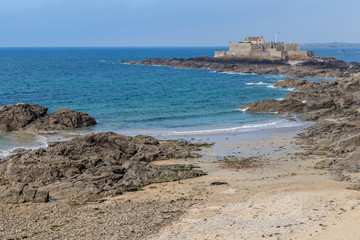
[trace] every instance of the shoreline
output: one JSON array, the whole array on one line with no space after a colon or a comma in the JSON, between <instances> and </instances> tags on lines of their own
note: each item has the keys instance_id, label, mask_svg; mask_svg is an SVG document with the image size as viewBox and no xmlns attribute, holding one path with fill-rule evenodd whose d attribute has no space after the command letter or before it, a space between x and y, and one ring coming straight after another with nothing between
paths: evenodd
<instances>
[{"instance_id":1,"label":"shoreline","mask_svg":"<svg viewBox=\"0 0 360 240\"><path fill-rule=\"evenodd\" d=\"M264 58L234 57L214 57L202 56L200 57L194 57L186 59L179 58L167 59L154 58L138 61L122 61L132 65L140 65L163 66L175 67L181 69L189 69L194 68L212 70L220 73L223 72L253 74L257 74L261 75L268 74L284 74L289 77L302 78L339 78L348 77L353 73L360 72L360 64L356 62L345 62L334 58L320 57L312 57L306 60L302 59L300 61L296 62L290 59L286 59L276 60Z\"/></svg>"},{"instance_id":2,"label":"shoreline","mask_svg":"<svg viewBox=\"0 0 360 240\"><path fill-rule=\"evenodd\" d=\"M202 148L203 157L197 159L156 161L152 164L192 164L200 167L209 174L201 177L171 182L157 183L145 186L141 191L128 193L115 197L107 197L93 202L68 204L60 202L44 203L8 204L0 203L1 214L0 223L0 237L15 237L26 236L30 239L49 237L68 239L112 239L122 237L128 239L207 239L258 239L276 237L282 239L326 239L330 236L340 239L352 239L359 234L357 212L360 208L360 192L346 189L350 182L336 182L331 179L331 173L325 169L313 169L314 162L327 157L298 155L307 151L295 143L297 134L302 133L302 129L285 130L285 132L267 135L256 135L250 140L241 139L241 135L212 135L218 142L211 148ZM256 156L261 165L253 168L237 169L223 168L217 158L219 154L230 155L234 150L242 152L237 155L243 157ZM223 185L211 185L212 182L227 182ZM349 231L338 231L345 226ZM146 216L157 216L149 218L145 220ZM195 138L195 142L201 139Z\"/></svg>"},{"instance_id":3,"label":"shoreline","mask_svg":"<svg viewBox=\"0 0 360 240\"><path fill-rule=\"evenodd\" d=\"M225 129L218 125L218 128L210 129L194 130L184 131L184 130L176 132L176 129L166 129L165 131L157 130L152 130L155 132L147 132L143 129L138 131L136 129L129 131L113 131L116 133L134 137L137 135L149 135L160 140L171 140L182 139L191 140L191 138L202 138L206 139L213 136L220 135L243 135L251 138L251 135L256 134L261 134L260 132L264 131L264 133L274 134L277 131L287 131L281 129L287 129L307 127L311 126L313 123L298 119L295 121L289 121L288 117L279 115L277 118L253 122L249 122L238 125L233 124L228 126ZM2 136L5 141L8 137L15 143L18 141L25 144L23 145L15 145L6 149L1 149L0 155L4 157L12 155L12 151L17 151L21 149L29 150L33 150L46 147L54 143L68 141L76 137L82 137L91 134L104 132L102 131L97 131L82 129L73 129L73 130L41 132L28 131L24 130L9 132ZM31 139L34 139L39 143L35 145Z\"/></svg>"}]
</instances>

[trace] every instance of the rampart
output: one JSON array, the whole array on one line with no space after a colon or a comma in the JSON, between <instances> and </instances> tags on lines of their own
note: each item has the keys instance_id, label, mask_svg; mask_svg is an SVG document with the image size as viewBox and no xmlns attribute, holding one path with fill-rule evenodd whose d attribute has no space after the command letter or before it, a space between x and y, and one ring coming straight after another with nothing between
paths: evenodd
<instances>
[{"instance_id":1,"label":"rampart","mask_svg":"<svg viewBox=\"0 0 360 240\"><path fill-rule=\"evenodd\" d=\"M284 42L278 43L273 42L263 43L254 43L246 42L234 43L230 42L229 47L229 51L215 51L214 57L219 57L229 56L242 57L247 57L268 58L273 57L278 58L282 58L295 56L310 57L314 56L314 51L301 51L297 43L282 43Z\"/></svg>"}]
</instances>

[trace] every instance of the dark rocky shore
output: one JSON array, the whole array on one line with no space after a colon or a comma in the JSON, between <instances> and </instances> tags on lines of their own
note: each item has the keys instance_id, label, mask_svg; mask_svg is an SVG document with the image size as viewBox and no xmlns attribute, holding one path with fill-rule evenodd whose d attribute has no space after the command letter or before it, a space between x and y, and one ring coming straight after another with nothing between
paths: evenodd
<instances>
[{"instance_id":1,"label":"dark rocky shore","mask_svg":"<svg viewBox=\"0 0 360 240\"><path fill-rule=\"evenodd\" d=\"M195 158L200 156L192 150L197 150L202 144L191 144L185 141L166 141L160 142L151 136L142 136L130 137L110 132L89 135L72 139L66 142L55 143L48 147L35 150L18 149L14 155L0 159L0 201L11 203L36 202L47 202L51 197L60 200L67 200L82 199L82 201L91 200L110 195L112 196L121 194L126 191L133 191L140 190L142 186L157 182L171 181L200 176L206 174L192 165L172 165L168 166L151 164L151 162L158 160ZM97 123L95 119L87 114L63 108L57 110L53 113L47 115L47 108L37 105L21 103L14 105L7 105L0 108L0 128L2 132L6 132L18 130L45 131L61 130L93 125Z\"/></svg>"},{"instance_id":2,"label":"dark rocky shore","mask_svg":"<svg viewBox=\"0 0 360 240\"><path fill-rule=\"evenodd\" d=\"M263 74L285 74L291 77L306 78L317 77L329 78L348 77L352 75L350 74L360 71L360 63L348 63L332 58L320 57L316 57L306 60L272 60L252 58L238 58L226 57L222 58L208 57L194 57L187 59L162 59L156 58L133 62L128 62L131 64L156 65L177 67L178 68L192 68L211 69L220 72L237 72Z\"/></svg>"},{"instance_id":3,"label":"dark rocky shore","mask_svg":"<svg viewBox=\"0 0 360 240\"><path fill-rule=\"evenodd\" d=\"M288 79L281 81L273 86L283 88L291 87L297 90L287 95L284 100L267 100L246 104L240 108L248 112L258 113L275 112L286 114L295 114L304 120L311 121L315 121L318 123L308 128L305 134L301 135L302 143L311 146L308 153L311 154L324 154L328 155L328 160L317 163L317 167L326 168L337 171L359 172L360 170L360 105L360 74L354 74L353 76L334 81L311 82L299 79Z\"/></svg>"},{"instance_id":4,"label":"dark rocky shore","mask_svg":"<svg viewBox=\"0 0 360 240\"><path fill-rule=\"evenodd\" d=\"M150 163L157 160L194 158L200 155L191 152L200 146L181 142L169 141L161 142L149 136L141 136L131 137L109 132L109 133L90 134L84 137L75 138L67 142L62 142L42 149L24 151L0 160L0 185L3 189L0 193L0 201L12 203L33 202L47 202L51 198L59 200L69 200L82 199L83 201L96 199L100 197L119 195L126 191L135 191L140 190L142 186L157 182L172 181L204 175L202 171L191 165L154 165Z\"/></svg>"}]
</instances>

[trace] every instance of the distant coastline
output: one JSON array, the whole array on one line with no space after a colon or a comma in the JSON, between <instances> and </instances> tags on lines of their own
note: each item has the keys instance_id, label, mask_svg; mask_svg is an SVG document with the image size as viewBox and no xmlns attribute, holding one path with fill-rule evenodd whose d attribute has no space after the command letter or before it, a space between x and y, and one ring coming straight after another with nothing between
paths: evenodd
<instances>
[{"instance_id":1,"label":"distant coastline","mask_svg":"<svg viewBox=\"0 0 360 240\"><path fill-rule=\"evenodd\" d=\"M352 43L336 42L332 42L330 43L299 43L300 47L305 48L355 48L360 47L360 43Z\"/></svg>"}]
</instances>

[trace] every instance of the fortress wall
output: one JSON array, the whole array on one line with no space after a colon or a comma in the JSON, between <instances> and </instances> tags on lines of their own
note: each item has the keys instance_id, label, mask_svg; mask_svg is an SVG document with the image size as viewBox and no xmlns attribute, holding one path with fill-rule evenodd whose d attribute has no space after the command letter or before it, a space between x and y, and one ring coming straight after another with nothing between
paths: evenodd
<instances>
[{"instance_id":1,"label":"fortress wall","mask_svg":"<svg viewBox=\"0 0 360 240\"><path fill-rule=\"evenodd\" d=\"M237 52L227 52L226 56L227 55L230 56L247 57L253 57L266 58L270 57L270 53L268 52L258 52L250 51L252 52L246 51L239 51Z\"/></svg>"},{"instance_id":2,"label":"fortress wall","mask_svg":"<svg viewBox=\"0 0 360 240\"><path fill-rule=\"evenodd\" d=\"M288 55L291 56L298 56L313 57L314 55L314 51L288 51Z\"/></svg>"},{"instance_id":3,"label":"fortress wall","mask_svg":"<svg viewBox=\"0 0 360 240\"><path fill-rule=\"evenodd\" d=\"M247 51L250 51L252 46L251 45L253 44L249 43L230 43L229 48L229 52Z\"/></svg>"},{"instance_id":4,"label":"fortress wall","mask_svg":"<svg viewBox=\"0 0 360 240\"><path fill-rule=\"evenodd\" d=\"M299 56L310 57L314 56L314 51L300 51L299 45L296 43L278 43L270 42L263 44L241 43L230 43L229 51L215 51L214 57L232 56L243 57L250 57L267 58L272 57L283 58L287 56Z\"/></svg>"},{"instance_id":5,"label":"fortress wall","mask_svg":"<svg viewBox=\"0 0 360 240\"><path fill-rule=\"evenodd\" d=\"M256 51L261 52L265 51L266 48L264 44L259 44L257 45L252 45L251 47L251 51Z\"/></svg>"},{"instance_id":6,"label":"fortress wall","mask_svg":"<svg viewBox=\"0 0 360 240\"><path fill-rule=\"evenodd\" d=\"M296 43L284 43L284 50L287 51L300 51L299 45Z\"/></svg>"},{"instance_id":7,"label":"fortress wall","mask_svg":"<svg viewBox=\"0 0 360 240\"><path fill-rule=\"evenodd\" d=\"M275 57L281 58L287 56L287 51L269 51L270 55L270 56Z\"/></svg>"}]
</instances>

